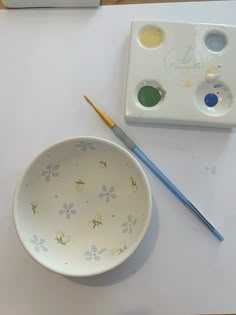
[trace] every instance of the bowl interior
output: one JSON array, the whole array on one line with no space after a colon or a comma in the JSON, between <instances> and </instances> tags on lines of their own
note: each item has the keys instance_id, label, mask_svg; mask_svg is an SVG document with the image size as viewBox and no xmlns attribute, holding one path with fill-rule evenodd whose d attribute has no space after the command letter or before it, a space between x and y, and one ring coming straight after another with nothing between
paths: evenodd
<instances>
[{"instance_id":1,"label":"bowl interior","mask_svg":"<svg viewBox=\"0 0 236 315\"><path fill-rule=\"evenodd\" d=\"M84 137L64 141L56 144L39 155L30 165L19 184L16 191L14 206L14 214L17 231L26 250L40 263L49 269L66 275L83 276L98 274L114 268L130 256L137 247L143 238L149 223L151 208L151 195L149 185L142 169L130 153L113 143L98 138Z\"/></svg>"}]
</instances>

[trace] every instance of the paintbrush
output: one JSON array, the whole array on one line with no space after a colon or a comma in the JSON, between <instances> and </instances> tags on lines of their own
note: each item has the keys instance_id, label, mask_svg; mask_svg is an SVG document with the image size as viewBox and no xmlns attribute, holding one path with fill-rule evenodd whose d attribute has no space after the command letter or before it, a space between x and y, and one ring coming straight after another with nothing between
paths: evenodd
<instances>
[{"instance_id":1,"label":"paintbrush","mask_svg":"<svg viewBox=\"0 0 236 315\"><path fill-rule=\"evenodd\" d=\"M168 189L199 219L214 235L218 240L223 241L224 238L216 229L200 212L184 195L158 168L137 146L126 134L121 128L116 125L116 123L97 107L88 97L84 96L86 100L94 109L102 119L119 139L124 143L126 147L130 150L150 169Z\"/></svg>"}]
</instances>

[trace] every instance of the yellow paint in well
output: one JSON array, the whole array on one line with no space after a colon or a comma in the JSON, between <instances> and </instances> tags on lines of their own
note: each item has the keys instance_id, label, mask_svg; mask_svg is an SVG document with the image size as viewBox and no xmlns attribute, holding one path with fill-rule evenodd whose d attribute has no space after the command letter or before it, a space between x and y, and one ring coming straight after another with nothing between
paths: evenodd
<instances>
[{"instance_id":1,"label":"yellow paint in well","mask_svg":"<svg viewBox=\"0 0 236 315\"><path fill-rule=\"evenodd\" d=\"M205 74L208 75L216 75L220 72L219 71L218 67L211 65L213 66L209 66L205 71Z\"/></svg>"},{"instance_id":2,"label":"yellow paint in well","mask_svg":"<svg viewBox=\"0 0 236 315\"><path fill-rule=\"evenodd\" d=\"M143 29L139 36L139 40L142 45L147 48L153 48L157 47L164 41L164 37L163 33L161 29L157 27L149 27L144 29Z\"/></svg>"},{"instance_id":3,"label":"yellow paint in well","mask_svg":"<svg viewBox=\"0 0 236 315\"><path fill-rule=\"evenodd\" d=\"M209 66L205 71L205 73L207 82L211 83L215 81L218 77L220 75L220 71L219 68L213 65Z\"/></svg>"}]
</instances>

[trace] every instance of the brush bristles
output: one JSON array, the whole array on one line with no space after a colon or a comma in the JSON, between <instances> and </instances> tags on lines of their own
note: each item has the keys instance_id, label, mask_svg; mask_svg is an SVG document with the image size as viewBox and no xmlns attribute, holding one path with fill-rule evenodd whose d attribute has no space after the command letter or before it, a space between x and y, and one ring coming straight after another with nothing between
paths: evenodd
<instances>
[{"instance_id":1,"label":"brush bristles","mask_svg":"<svg viewBox=\"0 0 236 315\"><path fill-rule=\"evenodd\" d=\"M85 99L94 109L102 119L110 128L113 128L116 124L101 110L86 96L84 96Z\"/></svg>"}]
</instances>

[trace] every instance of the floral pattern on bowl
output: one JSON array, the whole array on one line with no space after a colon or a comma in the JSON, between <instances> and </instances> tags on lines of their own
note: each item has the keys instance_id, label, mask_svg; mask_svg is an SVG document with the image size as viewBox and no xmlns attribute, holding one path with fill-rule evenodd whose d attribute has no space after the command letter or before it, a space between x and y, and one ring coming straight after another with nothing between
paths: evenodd
<instances>
[{"instance_id":1,"label":"floral pattern on bowl","mask_svg":"<svg viewBox=\"0 0 236 315\"><path fill-rule=\"evenodd\" d=\"M34 246L34 250L37 252L38 252L42 251L47 252L48 249L47 248L45 245L45 240L41 238L40 238L36 235L34 234L30 240L31 242Z\"/></svg>"},{"instance_id":2,"label":"floral pattern on bowl","mask_svg":"<svg viewBox=\"0 0 236 315\"><path fill-rule=\"evenodd\" d=\"M65 245L70 242L71 238L70 236L66 236L63 232L58 232L56 235L55 239L56 239L58 244Z\"/></svg>"},{"instance_id":3,"label":"floral pattern on bowl","mask_svg":"<svg viewBox=\"0 0 236 315\"><path fill-rule=\"evenodd\" d=\"M115 199L116 199L117 196L114 193L115 188L112 186L109 187L104 184L102 187L102 191L99 195L99 198L104 198L106 202L110 202L110 200Z\"/></svg>"},{"instance_id":4,"label":"floral pattern on bowl","mask_svg":"<svg viewBox=\"0 0 236 315\"><path fill-rule=\"evenodd\" d=\"M59 175L59 174L58 170L60 166L58 164L54 165L53 166L50 162L46 167L45 170L43 170L41 174L45 179L48 183L53 177L58 177Z\"/></svg>"},{"instance_id":5,"label":"floral pattern on bowl","mask_svg":"<svg viewBox=\"0 0 236 315\"><path fill-rule=\"evenodd\" d=\"M127 233L132 234L136 225L137 221L136 217L135 219L131 216L133 215L129 215L126 221L122 223L122 231L123 233Z\"/></svg>"},{"instance_id":6,"label":"floral pattern on bowl","mask_svg":"<svg viewBox=\"0 0 236 315\"><path fill-rule=\"evenodd\" d=\"M62 209L61 209L57 212L61 215L65 216L67 218L65 219L70 219L72 215L76 214L76 210L74 208L73 210L74 204L72 203L64 203Z\"/></svg>"},{"instance_id":7,"label":"floral pattern on bowl","mask_svg":"<svg viewBox=\"0 0 236 315\"><path fill-rule=\"evenodd\" d=\"M151 213L151 192L146 176L140 165L130 153L116 144L102 139L90 137L81 137L60 142L50 147L38 156L26 171L17 188L14 201L14 217L17 231L24 246L34 259L49 269L65 275L76 276L88 276L98 274L111 269L123 262L131 255L141 242L147 230Z\"/></svg>"},{"instance_id":8,"label":"floral pattern on bowl","mask_svg":"<svg viewBox=\"0 0 236 315\"><path fill-rule=\"evenodd\" d=\"M77 148L78 148L83 151L91 150L95 150L95 147L93 142L85 141L81 141L74 146Z\"/></svg>"},{"instance_id":9,"label":"floral pattern on bowl","mask_svg":"<svg viewBox=\"0 0 236 315\"><path fill-rule=\"evenodd\" d=\"M86 260L93 260L93 258L96 262L97 261L101 259L102 259L102 254L106 252L106 249L105 248L98 250L98 248L94 245L92 245L90 250L84 253L84 255Z\"/></svg>"}]
</instances>

